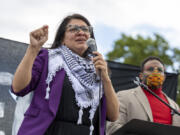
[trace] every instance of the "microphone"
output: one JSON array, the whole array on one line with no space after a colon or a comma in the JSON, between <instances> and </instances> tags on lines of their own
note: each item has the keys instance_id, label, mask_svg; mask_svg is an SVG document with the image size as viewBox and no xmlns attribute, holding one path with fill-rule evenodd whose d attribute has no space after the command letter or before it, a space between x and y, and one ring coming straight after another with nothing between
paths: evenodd
<instances>
[{"instance_id":1,"label":"microphone","mask_svg":"<svg viewBox=\"0 0 180 135\"><path fill-rule=\"evenodd\" d=\"M96 56L91 52L97 51L97 47L96 42L93 38L89 38L86 42L86 43L88 47L87 49L83 55L83 56L87 57L85 56L94 56L92 57Z\"/></svg>"},{"instance_id":2,"label":"microphone","mask_svg":"<svg viewBox=\"0 0 180 135\"><path fill-rule=\"evenodd\" d=\"M88 46L88 48L90 52L97 51L97 47L96 42L93 38L89 38L86 42Z\"/></svg>"},{"instance_id":3,"label":"microphone","mask_svg":"<svg viewBox=\"0 0 180 135\"><path fill-rule=\"evenodd\" d=\"M90 38L86 41L88 48L85 52L85 54L84 52L85 56L90 56L94 57L97 55L95 55L91 52L97 51L97 47L95 39L91 38ZM101 100L100 96L102 91L101 82L101 76L98 75L97 77L100 79L98 79L100 83L99 84L99 135L101 135L101 129L100 131L101 127L100 129L101 125ZM101 72L99 69L99 74L101 74Z\"/></svg>"}]
</instances>

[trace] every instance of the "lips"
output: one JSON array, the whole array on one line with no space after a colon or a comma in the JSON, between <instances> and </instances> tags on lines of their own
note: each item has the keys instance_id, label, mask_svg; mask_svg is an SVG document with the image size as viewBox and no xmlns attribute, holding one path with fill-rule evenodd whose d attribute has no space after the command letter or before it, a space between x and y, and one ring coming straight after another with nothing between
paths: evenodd
<instances>
[{"instance_id":1,"label":"lips","mask_svg":"<svg viewBox=\"0 0 180 135\"><path fill-rule=\"evenodd\" d=\"M75 41L79 44L85 44L86 40L77 40Z\"/></svg>"},{"instance_id":2,"label":"lips","mask_svg":"<svg viewBox=\"0 0 180 135\"><path fill-rule=\"evenodd\" d=\"M83 42L87 40L84 39L77 39L74 41Z\"/></svg>"},{"instance_id":3,"label":"lips","mask_svg":"<svg viewBox=\"0 0 180 135\"><path fill-rule=\"evenodd\" d=\"M86 41L86 38L82 36L80 37L78 37L74 40L77 41Z\"/></svg>"}]
</instances>

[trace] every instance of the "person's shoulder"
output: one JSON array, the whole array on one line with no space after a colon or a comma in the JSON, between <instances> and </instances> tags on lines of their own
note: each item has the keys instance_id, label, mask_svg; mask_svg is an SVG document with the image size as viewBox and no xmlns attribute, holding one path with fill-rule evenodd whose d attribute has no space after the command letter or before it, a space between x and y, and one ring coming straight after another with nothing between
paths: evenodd
<instances>
[{"instance_id":1,"label":"person's shoulder","mask_svg":"<svg viewBox=\"0 0 180 135\"><path fill-rule=\"evenodd\" d=\"M38 56L47 56L48 54L48 49L46 48L41 48L41 50L39 52Z\"/></svg>"},{"instance_id":2,"label":"person's shoulder","mask_svg":"<svg viewBox=\"0 0 180 135\"><path fill-rule=\"evenodd\" d=\"M121 91L117 92L117 95L124 95L128 94L133 93L138 90L139 90L139 87L134 87L136 88L125 89L127 90L119 90Z\"/></svg>"},{"instance_id":3,"label":"person's shoulder","mask_svg":"<svg viewBox=\"0 0 180 135\"><path fill-rule=\"evenodd\" d=\"M41 48L41 49L38 54L35 61L43 61L47 59L48 59L48 50L45 48Z\"/></svg>"},{"instance_id":4,"label":"person's shoulder","mask_svg":"<svg viewBox=\"0 0 180 135\"><path fill-rule=\"evenodd\" d=\"M118 92L117 91L117 96L120 101L127 101L131 99L134 95L134 94L138 89L139 91L139 87L135 87L137 88L132 88L124 90L122 90Z\"/></svg>"},{"instance_id":5,"label":"person's shoulder","mask_svg":"<svg viewBox=\"0 0 180 135\"><path fill-rule=\"evenodd\" d=\"M34 67L42 67L43 66L45 62L48 63L45 61L48 61L48 50L45 48L41 48L41 49L38 54L34 62Z\"/></svg>"},{"instance_id":6,"label":"person's shoulder","mask_svg":"<svg viewBox=\"0 0 180 135\"><path fill-rule=\"evenodd\" d=\"M179 106L175 101L165 94L166 97L170 103L172 105L177 109L179 109Z\"/></svg>"}]
</instances>

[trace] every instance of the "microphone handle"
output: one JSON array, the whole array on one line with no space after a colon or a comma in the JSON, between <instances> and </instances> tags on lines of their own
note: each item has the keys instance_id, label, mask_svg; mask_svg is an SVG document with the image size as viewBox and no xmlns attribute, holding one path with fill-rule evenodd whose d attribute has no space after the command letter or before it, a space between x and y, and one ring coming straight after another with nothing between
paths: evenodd
<instances>
[{"instance_id":1,"label":"microphone handle","mask_svg":"<svg viewBox=\"0 0 180 135\"><path fill-rule=\"evenodd\" d=\"M101 70L99 70L99 80L100 78L99 85L99 135L101 135L101 94L102 90L101 85L102 87L101 82L102 84L101 79Z\"/></svg>"}]
</instances>

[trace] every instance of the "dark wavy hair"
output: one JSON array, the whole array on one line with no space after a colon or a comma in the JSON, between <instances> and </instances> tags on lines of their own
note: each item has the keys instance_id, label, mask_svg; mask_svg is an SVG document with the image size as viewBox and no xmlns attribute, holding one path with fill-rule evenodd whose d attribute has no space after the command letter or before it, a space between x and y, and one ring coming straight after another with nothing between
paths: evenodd
<instances>
[{"instance_id":1,"label":"dark wavy hair","mask_svg":"<svg viewBox=\"0 0 180 135\"><path fill-rule=\"evenodd\" d=\"M54 41L53 42L51 48L52 49L59 47L61 45L64 38L65 32L66 31L66 27L71 20L74 19L78 19L83 21L89 26L91 26L90 22L86 19L88 18L86 18L80 14L71 14L73 15L69 15L64 18L61 23L58 29L57 30ZM93 30L90 36L92 37L90 38L95 38L94 35Z\"/></svg>"}]
</instances>

